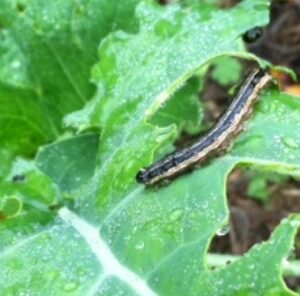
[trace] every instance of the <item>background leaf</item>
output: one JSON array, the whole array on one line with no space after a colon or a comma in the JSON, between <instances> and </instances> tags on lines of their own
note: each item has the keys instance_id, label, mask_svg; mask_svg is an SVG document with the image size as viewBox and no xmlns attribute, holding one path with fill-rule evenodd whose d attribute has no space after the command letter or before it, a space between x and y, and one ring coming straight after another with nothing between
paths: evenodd
<instances>
[{"instance_id":1,"label":"background leaf","mask_svg":"<svg viewBox=\"0 0 300 296\"><path fill-rule=\"evenodd\" d=\"M52 179L59 187L61 191L71 191L83 184L92 177L95 168L96 154L98 146L98 133L94 134L87 134L73 137L44 147L40 150L36 159L36 165Z\"/></svg>"},{"instance_id":2,"label":"background leaf","mask_svg":"<svg viewBox=\"0 0 300 296\"><path fill-rule=\"evenodd\" d=\"M200 88L199 81L199 77L193 77L180 89L176 92L172 98L167 101L151 119L151 124L163 127L175 124L177 125L179 130L183 129L189 131L198 130L201 122L203 118L203 110L201 105L197 94Z\"/></svg>"},{"instance_id":3,"label":"background leaf","mask_svg":"<svg viewBox=\"0 0 300 296\"><path fill-rule=\"evenodd\" d=\"M100 41L104 37L110 32L119 28L132 31L136 26L135 21L132 15L138 0L128 0L122 1L122 5L117 1L96 0L90 1L83 0L77 1L54 1L50 3L40 0L31 1L1 0L0 23L0 102L1 106L0 115L0 137L3 153L17 154L32 157L40 145L55 140L62 132L62 117L68 113L82 107L94 94L95 88L89 81L91 66L97 61L96 50ZM10 159L1 157L1 166Z\"/></svg>"},{"instance_id":4,"label":"background leaf","mask_svg":"<svg viewBox=\"0 0 300 296\"><path fill-rule=\"evenodd\" d=\"M214 68L212 74L212 78L218 82L220 84L225 86L232 83L237 83L241 75L242 70L242 66L240 62L236 59L232 57L228 56L224 56L217 59L213 62Z\"/></svg>"}]
</instances>

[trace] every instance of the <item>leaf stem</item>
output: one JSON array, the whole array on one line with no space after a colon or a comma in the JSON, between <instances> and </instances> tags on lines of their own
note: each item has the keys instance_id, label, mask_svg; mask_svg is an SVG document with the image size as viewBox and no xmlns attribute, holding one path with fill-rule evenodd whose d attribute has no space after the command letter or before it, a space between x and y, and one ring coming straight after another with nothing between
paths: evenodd
<instances>
[{"instance_id":1,"label":"leaf stem","mask_svg":"<svg viewBox=\"0 0 300 296\"><path fill-rule=\"evenodd\" d=\"M221 268L241 258L242 258L242 256L232 255L219 254L215 254L209 253L211 254L207 254L206 260L208 268ZM289 261L285 260L284 260L282 264L282 268L283 276L293 276L300 277L300 260Z\"/></svg>"}]
</instances>

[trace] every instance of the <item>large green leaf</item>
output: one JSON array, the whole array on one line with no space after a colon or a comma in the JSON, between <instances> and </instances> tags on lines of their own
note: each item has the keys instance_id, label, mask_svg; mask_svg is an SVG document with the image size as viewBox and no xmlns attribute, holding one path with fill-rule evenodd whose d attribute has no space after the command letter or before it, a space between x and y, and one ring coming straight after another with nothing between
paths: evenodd
<instances>
[{"instance_id":1,"label":"large green leaf","mask_svg":"<svg viewBox=\"0 0 300 296\"><path fill-rule=\"evenodd\" d=\"M245 55L239 48L239 36L254 25L260 25L267 22L268 9L264 1L245 0L234 9L222 11L207 10L199 11L172 6L163 8L143 2L136 11L140 22L140 31L132 35L119 32L109 36L100 47L100 61L93 70L93 78L98 87L97 95L82 111L74 113L66 119L68 123L80 128L95 126L102 126L102 132L98 150L95 155L84 156L90 162L83 171L83 175L95 166L96 172L89 182L61 199L61 193L53 189L52 196L64 206L57 213L52 211L54 207L52 202L43 202L49 206L42 209L27 201L32 192L10 191L10 196L16 196L25 205L19 214L9 219L4 219L0 225L0 286L4 294L55 295L247 295L293 295L285 286L280 277L282 260L288 255L299 221L299 216L291 217L280 225L268 242L251 250L245 257L220 270L212 271L207 268L205 258L211 239L228 220L228 212L226 201L226 178L237 164L262 165L273 170L296 175L300 165L296 151L300 136L295 127L300 125L300 103L297 99L280 94L275 89L264 95L255 110L255 116L246 127L246 132L239 137L233 150L225 156L215 159L200 169L179 178L167 187L159 188L146 188L135 183L134 176L139 169L152 161L154 153L168 148L177 131L175 125L161 127L151 124L154 115L165 101L206 63L215 57L229 52L235 55ZM70 166L76 168L75 156L81 158L82 151L93 151L84 145L76 145L78 138L65 140L42 149L37 158L39 166L55 183L64 190L57 171L69 160ZM75 179L78 175L78 169L67 170L67 188L74 189L80 185ZM63 155L67 158L61 163L56 161L56 155ZM40 178L50 180L40 173ZM279 137L277 128L282 129ZM287 118L280 123L285 114Z\"/></svg>"},{"instance_id":2,"label":"large green leaf","mask_svg":"<svg viewBox=\"0 0 300 296\"><path fill-rule=\"evenodd\" d=\"M94 178L96 184L90 185L99 193L80 194L85 204L87 198L96 204L89 203L92 209L106 212L112 206L124 197L124 193L131 187L137 171L142 167L150 163L153 158L153 150L167 137L166 133L171 133L167 129L154 128L145 123L146 119L151 117L157 110L187 79L195 74L201 65L225 52L242 55L239 38L241 34L252 27L254 22L258 25L265 24L268 19L268 13L267 6L255 8L260 1L244 1L241 5L231 10L217 11L212 10L203 12L189 9L184 10L175 5L166 8L142 3L138 6L137 15L140 20L140 29L138 34L132 35L120 32L110 35L101 45L99 50L100 62L94 67L93 78L98 86L98 95L83 111L75 113L67 118L67 122L81 128L87 125L99 125L103 127L98 156L99 167ZM249 9L253 11L251 19L247 17Z\"/></svg>"},{"instance_id":3,"label":"large green leaf","mask_svg":"<svg viewBox=\"0 0 300 296\"><path fill-rule=\"evenodd\" d=\"M91 66L97 61L97 48L101 39L115 29L133 30L135 26L133 11L139 0L127 0L123 1L95 0L91 1L81 0L76 2L69 0L64 1L22 0L0 0L0 111L0 140L3 150L7 150L11 153L20 154L31 157L39 145L56 139L62 131L62 117L66 114L82 107L94 94L95 88L89 81ZM1 167L6 160L1 158Z\"/></svg>"}]
</instances>

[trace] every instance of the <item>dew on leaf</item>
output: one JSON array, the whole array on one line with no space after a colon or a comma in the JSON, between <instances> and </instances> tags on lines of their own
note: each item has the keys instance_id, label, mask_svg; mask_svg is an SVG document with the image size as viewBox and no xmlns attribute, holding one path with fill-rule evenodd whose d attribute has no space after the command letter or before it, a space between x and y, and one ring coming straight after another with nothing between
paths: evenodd
<instances>
[{"instance_id":1,"label":"dew on leaf","mask_svg":"<svg viewBox=\"0 0 300 296\"><path fill-rule=\"evenodd\" d=\"M67 292L71 292L75 291L78 287L78 283L76 282L70 282L66 283L63 287L63 290Z\"/></svg>"},{"instance_id":2,"label":"dew on leaf","mask_svg":"<svg viewBox=\"0 0 300 296\"><path fill-rule=\"evenodd\" d=\"M145 244L142 240L141 242L139 242L135 245L135 249L138 250L142 250L144 248Z\"/></svg>"},{"instance_id":3,"label":"dew on leaf","mask_svg":"<svg viewBox=\"0 0 300 296\"><path fill-rule=\"evenodd\" d=\"M12 60L11 66L13 69L17 69L20 68L21 64L22 63L18 60L14 60L13 62Z\"/></svg>"},{"instance_id":4,"label":"dew on leaf","mask_svg":"<svg viewBox=\"0 0 300 296\"><path fill-rule=\"evenodd\" d=\"M209 205L208 202L209 201L204 200L201 204L202 209L207 209Z\"/></svg>"},{"instance_id":5,"label":"dew on leaf","mask_svg":"<svg viewBox=\"0 0 300 296\"><path fill-rule=\"evenodd\" d=\"M230 230L230 225L228 224L226 224L222 226L216 233L217 236L224 236L228 234Z\"/></svg>"},{"instance_id":6,"label":"dew on leaf","mask_svg":"<svg viewBox=\"0 0 300 296\"><path fill-rule=\"evenodd\" d=\"M289 149L288 148L284 148L283 151L285 154L289 153Z\"/></svg>"},{"instance_id":7,"label":"dew on leaf","mask_svg":"<svg viewBox=\"0 0 300 296\"><path fill-rule=\"evenodd\" d=\"M130 235L126 235L125 237L124 235L124 240L127 241L128 241L132 238L131 237Z\"/></svg>"},{"instance_id":8,"label":"dew on leaf","mask_svg":"<svg viewBox=\"0 0 300 296\"><path fill-rule=\"evenodd\" d=\"M288 158L291 160L295 160L296 158L297 157L293 154L289 154Z\"/></svg>"},{"instance_id":9,"label":"dew on leaf","mask_svg":"<svg viewBox=\"0 0 300 296\"><path fill-rule=\"evenodd\" d=\"M155 32L157 35L158 36L163 38L170 37L175 34L177 30L176 26L172 25L172 24L165 20L162 20L158 21L155 27Z\"/></svg>"},{"instance_id":10,"label":"dew on leaf","mask_svg":"<svg viewBox=\"0 0 300 296\"><path fill-rule=\"evenodd\" d=\"M169 217L170 219L170 221L176 221L180 219L183 215L184 213L182 209L174 209L176 210L172 211Z\"/></svg>"},{"instance_id":11,"label":"dew on leaf","mask_svg":"<svg viewBox=\"0 0 300 296\"><path fill-rule=\"evenodd\" d=\"M55 280L59 275L59 271L57 270L50 270L52 271L48 271L46 274L46 277L49 283L50 282L51 282Z\"/></svg>"},{"instance_id":12,"label":"dew on leaf","mask_svg":"<svg viewBox=\"0 0 300 296\"><path fill-rule=\"evenodd\" d=\"M285 145L289 148L293 148L295 149L299 148L299 144L291 137L284 137L282 140L282 141L284 144Z\"/></svg>"}]
</instances>

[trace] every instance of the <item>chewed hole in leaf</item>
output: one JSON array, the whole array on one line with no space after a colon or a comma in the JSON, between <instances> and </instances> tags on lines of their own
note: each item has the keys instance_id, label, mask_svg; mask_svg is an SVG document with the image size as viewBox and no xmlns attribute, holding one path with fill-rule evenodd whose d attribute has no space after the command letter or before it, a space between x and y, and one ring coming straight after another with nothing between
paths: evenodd
<instances>
[{"instance_id":1,"label":"chewed hole in leaf","mask_svg":"<svg viewBox=\"0 0 300 296\"><path fill-rule=\"evenodd\" d=\"M238 255L244 254L254 245L268 239L271 233L284 217L291 213L300 211L300 183L286 175L282 175L263 170L259 170L235 169L228 178L227 191L230 213L230 231L222 236L217 233L211 247L212 252L225 253L230 253Z\"/></svg>"},{"instance_id":2,"label":"chewed hole in leaf","mask_svg":"<svg viewBox=\"0 0 300 296\"><path fill-rule=\"evenodd\" d=\"M281 221L291 213L300 212L300 182L286 175L279 174L261 169L252 169L238 168L232 172L228 179L227 188L227 196L229 204L230 216L230 223L226 226L227 232L223 231L224 226L217 232L211 244L209 253L214 254L223 254L225 259L227 255L238 256L244 255L254 246L268 240ZM287 265L300 258L300 233L295 238L295 249L291 250L285 261ZM288 287L294 290L298 289L300 285L300 279L292 274L287 274L284 279ZM223 267L233 262L225 262L224 258ZM215 270L217 266L211 265L210 269Z\"/></svg>"},{"instance_id":3,"label":"chewed hole in leaf","mask_svg":"<svg viewBox=\"0 0 300 296\"><path fill-rule=\"evenodd\" d=\"M171 94L167 101L160 105L158 109L154 115L150 118L150 123L157 126L164 127L171 125L176 124L179 130L181 130L188 132L198 131L203 117L203 110L199 100L198 96L200 89L200 77L195 76L188 80L183 86L176 90L175 94Z\"/></svg>"}]
</instances>

